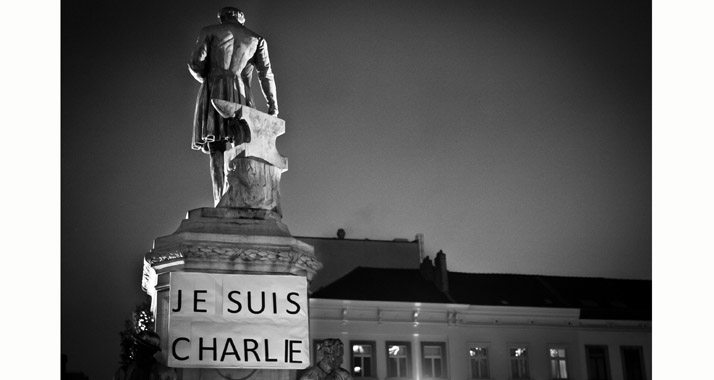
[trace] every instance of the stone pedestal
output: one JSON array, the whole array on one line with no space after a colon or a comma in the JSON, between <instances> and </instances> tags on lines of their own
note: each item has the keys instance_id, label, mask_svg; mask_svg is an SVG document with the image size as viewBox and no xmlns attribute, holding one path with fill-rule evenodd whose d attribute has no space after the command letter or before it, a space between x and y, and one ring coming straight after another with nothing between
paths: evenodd
<instances>
[{"instance_id":1,"label":"stone pedestal","mask_svg":"<svg viewBox=\"0 0 714 380\"><path fill-rule=\"evenodd\" d=\"M200 208L190 211L173 234L155 239L153 248L145 257L142 287L152 298L152 309L156 318L156 331L162 338L162 359L166 364L168 349L169 273L176 271L215 273L289 274L306 277L309 282L322 265L315 259L313 247L292 237L287 227L276 213L262 210L245 210L234 208ZM177 369L182 379L218 380L246 378L252 380L294 380L294 371L287 370L211 369Z\"/></svg>"},{"instance_id":2,"label":"stone pedestal","mask_svg":"<svg viewBox=\"0 0 714 380\"><path fill-rule=\"evenodd\" d=\"M239 209L213 208L201 208L190 211L174 234L155 239L153 250L145 256L146 265L161 279L161 275L175 270L229 273L254 273L289 274L305 276L309 282L321 265L314 257L313 247L296 239L290 235L287 226L277 219L253 219L257 212L268 218L273 216L269 213L263 214L259 211L243 211Z\"/></svg>"},{"instance_id":3,"label":"stone pedestal","mask_svg":"<svg viewBox=\"0 0 714 380\"><path fill-rule=\"evenodd\" d=\"M208 273L293 275L306 277L309 282L322 265L314 256L313 247L292 237L286 225L282 223L279 201L279 184L281 173L287 170L287 159L279 155L275 149L275 138L284 132L284 121L253 109L222 101L220 105L226 117L238 117L250 127L250 140L229 150L224 155L228 186L217 207L191 210L173 234L155 239L153 250L145 255L142 287L152 298L152 310L156 318L156 331L161 337L163 363L167 364L170 273L179 271ZM295 380L295 370L244 369L176 368L179 379L204 380Z\"/></svg>"}]
</instances>

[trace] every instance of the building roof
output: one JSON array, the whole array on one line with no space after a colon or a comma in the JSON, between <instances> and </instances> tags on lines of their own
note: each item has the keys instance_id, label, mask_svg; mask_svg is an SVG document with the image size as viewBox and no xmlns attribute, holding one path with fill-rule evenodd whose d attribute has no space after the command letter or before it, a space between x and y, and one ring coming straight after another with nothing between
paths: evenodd
<instances>
[{"instance_id":1,"label":"building roof","mask_svg":"<svg viewBox=\"0 0 714 380\"><path fill-rule=\"evenodd\" d=\"M396 268L372 268L358 267L336 281L312 294L312 298L360 300L406 302L452 303L448 296L439 290L433 282L429 281L422 276L419 270Z\"/></svg>"},{"instance_id":2,"label":"building roof","mask_svg":"<svg viewBox=\"0 0 714 380\"><path fill-rule=\"evenodd\" d=\"M297 237L295 238L313 246L315 256L323 265L323 269L316 274L310 284L310 290L314 291L337 280L359 266L363 266L387 268L401 268L414 269L419 268L421 257L420 247L418 235L416 240L410 241L405 239L385 240L324 238L314 237Z\"/></svg>"},{"instance_id":3,"label":"building roof","mask_svg":"<svg viewBox=\"0 0 714 380\"><path fill-rule=\"evenodd\" d=\"M358 267L347 274L312 294L312 298L404 302L447 303L492 306L538 307L551 308L571 308L580 309L580 319L633 320L651 320L651 281L577 277L566 277L534 275L447 272L448 286L442 291L432 276L426 276L418 269Z\"/></svg>"}]
</instances>

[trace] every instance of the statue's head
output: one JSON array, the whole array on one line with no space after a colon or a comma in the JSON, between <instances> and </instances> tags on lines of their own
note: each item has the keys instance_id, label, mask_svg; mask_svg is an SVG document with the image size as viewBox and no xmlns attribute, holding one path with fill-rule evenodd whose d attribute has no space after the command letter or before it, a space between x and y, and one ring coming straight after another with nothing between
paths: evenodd
<instances>
[{"instance_id":1,"label":"statue's head","mask_svg":"<svg viewBox=\"0 0 714 380\"><path fill-rule=\"evenodd\" d=\"M220 9L217 16L221 23L236 22L242 25L245 23L245 17L242 11L234 7L225 7Z\"/></svg>"},{"instance_id":2,"label":"statue's head","mask_svg":"<svg viewBox=\"0 0 714 380\"><path fill-rule=\"evenodd\" d=\"M316 358L317 362L329 367L331 369L335 369L339 368L343 360L343 343L338 339L326 339L319 343L318 344Z\"/></svg>"}]
</instances>

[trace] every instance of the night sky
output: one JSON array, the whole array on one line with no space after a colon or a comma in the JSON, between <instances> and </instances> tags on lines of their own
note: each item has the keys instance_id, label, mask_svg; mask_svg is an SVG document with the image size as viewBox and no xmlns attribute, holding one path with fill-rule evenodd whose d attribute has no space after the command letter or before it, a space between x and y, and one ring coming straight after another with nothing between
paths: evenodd
<instances>
[{"instance_id":1,"label":"night sky","mask_svg":"<svg viewBox=\"0 0 714 380\"><path fill-rule=\"evenodd\" d=\"M91 380L108 379L118 366L119 332L134 307L144 299L141 289L142 260L156 237L172 234L188 210L213 206L207 156L190 149L191 126L198 85L185 67L200 27L216 22L216 11L229 4L245 11L247 27L266 37L276 80L280 117L286 121L286 134L278 139L278 150L291 163L281 182L283 218L294 236L334 237L338 228L345 228L348 238L390 240L424 234L427 255L444 250L451 271L511 273L652 279L652 90L651 5L647 3L548 1L135 1L107 2L64 0L61 7L61 352L69 356L68 370L85 372ZM259 109L266 110L258 85L254 87Z\"/></svg>"}]
</instances>

